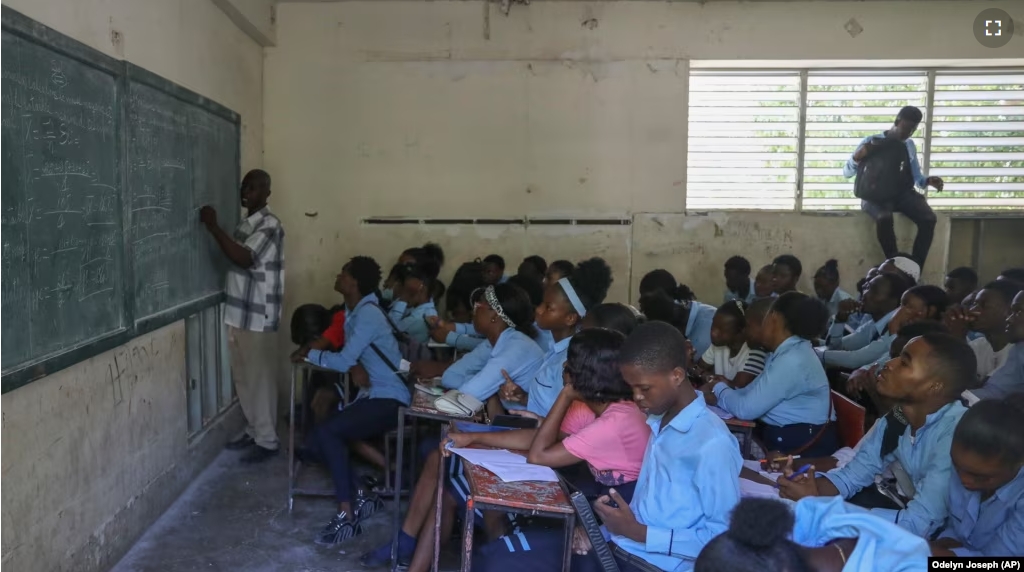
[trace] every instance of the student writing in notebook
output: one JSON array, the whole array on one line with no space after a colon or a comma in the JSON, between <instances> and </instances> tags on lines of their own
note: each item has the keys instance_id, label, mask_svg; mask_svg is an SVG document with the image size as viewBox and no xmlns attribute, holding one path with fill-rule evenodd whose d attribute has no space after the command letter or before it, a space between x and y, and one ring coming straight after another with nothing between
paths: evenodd
<instances>
[{"instance_id":1,"label":"student writing in notebook","mask_svg":"<svg viewBox=\"0 0 1024 572\"><path fill-rule=\"evenodd\" d=\"M954 429L966 409L960 404L960 395L973 379L976 366L974 355L964 340L945 334L927 334L909 341L897 359L890 360L879 374L876 389L879 394L895 403L893 409L864 436L853 459L842 467L821 475L810 473L789 480L790 468L778 480L781 497L794 500L810 496L841 496L918 535L926 538L936 531L946 519L951 465L949 451ZM898 502L875 488L875 477L897 460L903 477L897 472L901 491L913 498L900 498Z\"/></svg>"},{"instance_id":2,"label":"student writing in notebook","mask_svg":"<svg viewBox=\"0 0 1024 572\"><path fill-rule=\"evenodd\" d=\"M953 468L949 490L949 516L944 530L932 544L932 553L936 556L1024 556L1024 394L1017 393L1000 400L986 400L975 404L963 415L954 432L951 453Z\"/></svg>"}]
</instances>

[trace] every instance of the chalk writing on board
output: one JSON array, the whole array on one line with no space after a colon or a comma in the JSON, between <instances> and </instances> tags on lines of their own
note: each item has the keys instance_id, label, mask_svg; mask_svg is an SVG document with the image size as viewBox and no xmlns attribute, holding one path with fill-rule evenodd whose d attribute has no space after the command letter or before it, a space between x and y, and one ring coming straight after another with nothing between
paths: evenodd
<instances>
[{"instance_id":1,"label":"chalk writing on board","mask_svg":"<svg viewBox=\"0 0 1024 572\"><path fill-rule=\"evenodd\" d=\"M123 324L123 295L120 278L124 267L121 253L119 152L116 137L117 77L64 56L4 31L3 36L2 89L3 181L2 218L4 278L2 292L4 367L83 343L121 328Z\"/></svg>"}]
</instances>

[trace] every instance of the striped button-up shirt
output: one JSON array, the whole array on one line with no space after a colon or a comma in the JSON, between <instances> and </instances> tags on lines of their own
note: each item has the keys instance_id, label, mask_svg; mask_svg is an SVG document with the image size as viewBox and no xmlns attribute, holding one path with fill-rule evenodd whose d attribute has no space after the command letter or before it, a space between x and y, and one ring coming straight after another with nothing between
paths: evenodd
<instances>
[{"instance_id":1,"label":"striped button-up shirt","mask_svg":"<svg viewBox=\"0 0 1024 572\"><path fill-rule=\"evenodd\" d=\"M284 283L284 231L279 219L265 207L241 221L235 231L234 238L251 252L253 264L250 268L241 268L233 264L227 273L225 323L236 328L258 332L273 332L277 330L280 322Z\"/></svg>"}]
</instances>

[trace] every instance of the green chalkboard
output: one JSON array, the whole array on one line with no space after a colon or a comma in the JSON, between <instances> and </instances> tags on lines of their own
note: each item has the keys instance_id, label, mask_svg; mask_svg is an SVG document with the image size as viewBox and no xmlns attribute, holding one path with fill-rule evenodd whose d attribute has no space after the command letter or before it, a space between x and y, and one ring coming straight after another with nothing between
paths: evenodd
<instances>
[{"instance_id":1,"label":"green chalkboard","mask_svg":"<svg viewBox=\"0 0 1024 572\"><path fill-rule=\"evenodd\" d=\"M85 57L62 42L53 42L42 29L29 29L27 34L17 34L5 28L2 33L2 296L2 359L3 369L122 332L126 328L125 295L121 277L124 269L121 211L122 175L119 106L121 87L118 62L95 54Z\"/></svg>"},{"instance_id":2,"label":"green chalkboard","mask_svg":"<svg viewBox=\"0 0 1024 572\"><path fill-rule=\"evenodd\" d=\"M199 96L135 66L129 65L127 98L128 208L129 224L126 236L134 274L133 314L137 323L147 329L155 323L164 322L168 313L179 314L183 309L218 296L223 289L226 260L198 219L199 209L208 203L216 207L222 224L230 228L236 224L239 212L238 149L237 121L231 112Z\"/></svg>"},{"instance_id":3,"label":"green chalkboard","mask_svg":"<svg viewBox=\"0 0 1024 572\"><path fill-rule=\"evenodd\" d=\"M4 392L124 343L138 335L183 318L220 301L227 263L198 221L198 210L206 203L217 207L223 226L235 225L239 214L239 116L228 109L145 70L104 55L4 6L2 38L2 281L2 363Z\"/></svg>"}]
</instances>

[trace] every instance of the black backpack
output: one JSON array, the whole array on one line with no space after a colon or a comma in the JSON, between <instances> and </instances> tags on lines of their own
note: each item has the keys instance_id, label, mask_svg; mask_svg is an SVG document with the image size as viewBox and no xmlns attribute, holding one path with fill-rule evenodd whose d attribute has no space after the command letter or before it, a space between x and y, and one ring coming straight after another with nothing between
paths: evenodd
<instances>
[{"instance_id":1,"label":"black backpack","mask_svg":"<svg viewBox=\"0 0 1024 572\"><path fill-rule=\"evenodd\" d=\"M913 190L915 184L910 164L911 160L905 142L892 138L886 138L875 143L876 149L867 157L858 164L854 188L854 195L863 200L882 203L891 202L903 193Z\"/></svg>"}]
</instances>

